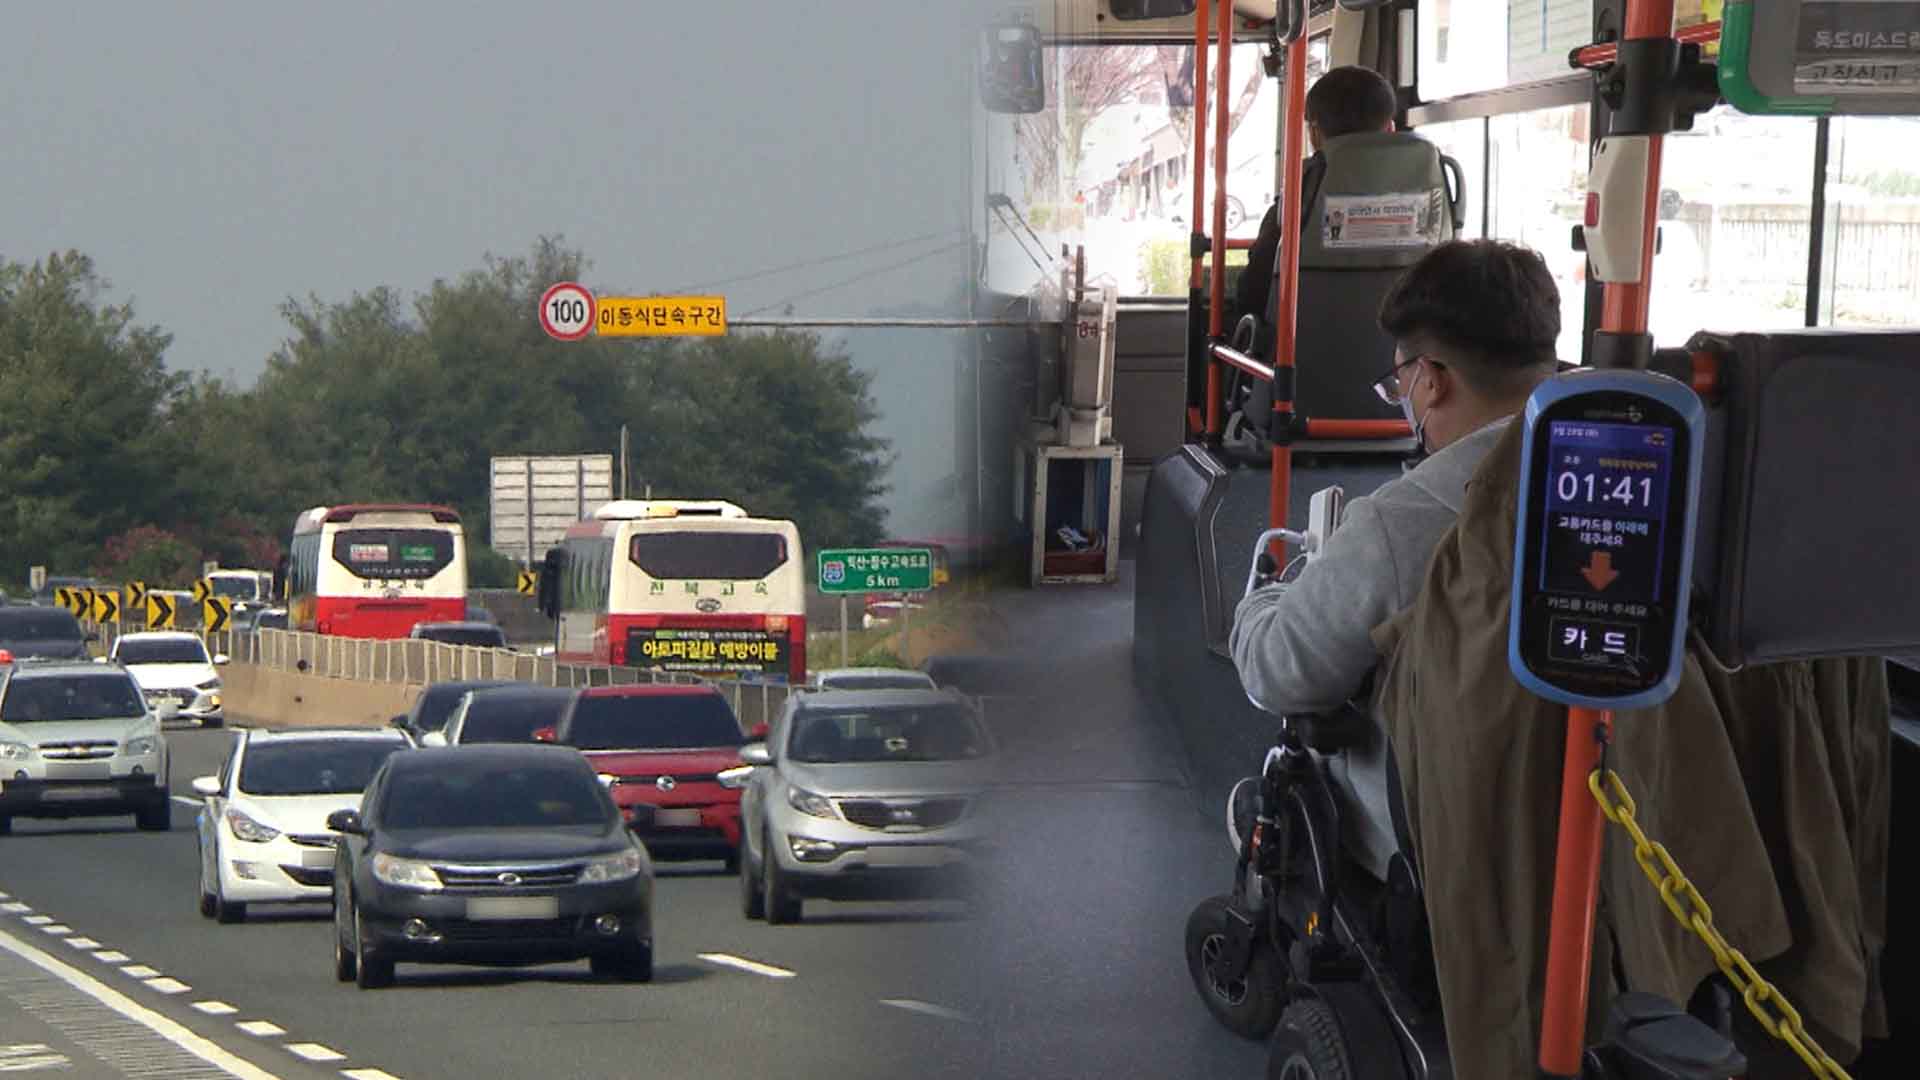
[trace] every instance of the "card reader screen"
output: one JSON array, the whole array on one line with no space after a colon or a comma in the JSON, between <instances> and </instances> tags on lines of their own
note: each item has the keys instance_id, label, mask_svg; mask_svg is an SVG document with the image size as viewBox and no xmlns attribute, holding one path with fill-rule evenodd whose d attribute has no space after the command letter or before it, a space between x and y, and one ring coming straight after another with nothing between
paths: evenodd
<instances>
[{"instance_id":1,"label":"card reader screen","mask_svg":"<svg viewBox=\"0 0 1920 1080\"><path fill-rule=\"evenodd\" d=\"M1548 473L1545 479L1547 501L1542 540L1544 553L1538 586L1542 591L1612 602L1656 600L1661 577L1675 432L1668 426L1552 419L1549 423Z\"/></svg>"}]
</instances>

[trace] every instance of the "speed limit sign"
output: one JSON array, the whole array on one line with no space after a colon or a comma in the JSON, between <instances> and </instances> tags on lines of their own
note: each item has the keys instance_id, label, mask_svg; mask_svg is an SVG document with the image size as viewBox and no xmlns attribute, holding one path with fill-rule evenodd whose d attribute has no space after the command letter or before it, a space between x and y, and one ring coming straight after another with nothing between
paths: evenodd
<instances>
[{"instance_id":1,"label":"speed limit sign","mask_svg":"<svg viewBox=\"0 0 1920 1080\"><path fill-rule=\"evenodd\" d=\"M596 313L596 301L591 292L575 282L560 282L547 289L540 300L539 317L542 328L553 338L564 341L581 340L592 331Z\"/></svg>"}]
</instances>

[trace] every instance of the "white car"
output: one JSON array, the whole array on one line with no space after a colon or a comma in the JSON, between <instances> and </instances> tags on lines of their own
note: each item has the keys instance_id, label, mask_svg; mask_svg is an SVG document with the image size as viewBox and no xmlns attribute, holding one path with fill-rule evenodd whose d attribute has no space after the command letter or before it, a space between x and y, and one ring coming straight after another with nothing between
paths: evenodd
<instances>
[{"instance_id":1,"label":"white car","mask_svg":"<svg viewBox=\"0 0 1920 1080\"><path fill-rule=\"evenodd\" d=\"M119 663L136 679L151 706L166 702L174 704L180 719L195 721L206 727L220 727L224 722L222 698L223 682L216 668L229 662L225 654L210 656L198 635L185 632L151 631L126 634L116 640L107 661Z\"/></svg>"},{"instance_id":2,"label":"white car","mask_svg":"<svg viewBox=\"0 0 1920 1080\"><path fill-rule=\"evenodd\" d=\"M133 814L141 831L165 831L170 828L169 751L160 724L171 705L154 706L145 701L131 675L118 667L71 661L46 661L8 666L0 676L0 768L0 835L10 832L14 817L65 818Z\"/></svg>"},{"instance_id":3,"label":"white car","mask_svg":"<svg viewBox=\"0 0 1920 1080\"><path fill-rule=\"evenodd\" d=\"M806 685L809 690L839 690L938 689L937 683L925 672L911 669L876 667L852 667L811 671Z\"/></svg>"},{"instance_id":4,"label":"white car","mask_svg":"<svg viewBox=\"0 0 1920 1080\"><path fill-rule=\"evenodd\" d=\"M191 787L203 800L196 822L201 870L198 881L200 913L223 923L243 922L249 903L329 902L331 898L336 836L325 823L333 811L359 809L364 788L389 755L413 745L403 733L389 729L308 729L287 731L242 730L219 775L196 778Z\"/></svg>"}]
</instances>

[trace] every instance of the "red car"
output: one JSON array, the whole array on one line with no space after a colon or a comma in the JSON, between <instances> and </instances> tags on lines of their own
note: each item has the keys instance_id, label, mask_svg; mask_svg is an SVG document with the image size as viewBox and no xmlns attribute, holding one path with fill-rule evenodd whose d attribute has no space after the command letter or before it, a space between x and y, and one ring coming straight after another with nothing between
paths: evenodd
<instances>
[{"instance_id":1,"label":"red car","mask_svg":"<svg viewBox=\"0 0 1920 1080\"><path fill-rule=\"evenodd\" d=\"M740 790L722 785L719 773L743 765L738 751L750 740L723 694L715 686L645 684L588 688L576 692L554 727L535 732L535 739L575 747L594 765L630 824L655 858L723 858L730 870L737 869L740 827Z\"/></svg>"}]
</instances>

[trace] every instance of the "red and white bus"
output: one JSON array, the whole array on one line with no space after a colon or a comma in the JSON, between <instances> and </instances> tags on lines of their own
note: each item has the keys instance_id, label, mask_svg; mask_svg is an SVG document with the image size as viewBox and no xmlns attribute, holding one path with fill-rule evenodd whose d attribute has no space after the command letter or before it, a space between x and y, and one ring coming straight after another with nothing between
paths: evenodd
<instances>
[{"instance_id":1,"label":"red and white bus","mask_svg":"<svg viewBox=\"0 0 1920 1080\"><path fill-rule=\"evenodd\" d=\"M404 638L420 622L458 621L465 618L468 586L466 546L459 514L446 507L416 504L362 504L309 509L296 520L287 561L288 628L353 638Z\"/></svg>"},{"instance_id":2,"label":"red and white bus","mask_svg":"<svg viewBox=\"0 0 1920 1080\"><path fill-rule=\"evenodd\" d=\"M754 518L737 505L721 501L621 500L602 505L591 518L570 528L561 546L550 553L542 573L542 604L558 623L555 655L562 661L622 665L663 672L797 684L806 679L806 574L798 530L792 521Z\"/></svg>"}]
</instances>

